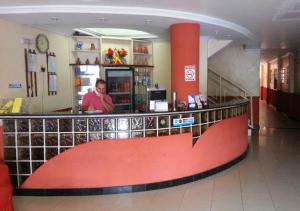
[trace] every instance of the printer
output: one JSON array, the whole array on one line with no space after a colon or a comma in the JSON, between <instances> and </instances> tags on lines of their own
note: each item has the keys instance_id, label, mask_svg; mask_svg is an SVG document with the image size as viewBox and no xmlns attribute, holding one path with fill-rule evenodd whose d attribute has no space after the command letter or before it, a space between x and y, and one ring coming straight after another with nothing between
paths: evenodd
<instances>
[{"instance_id":1,"label":"printer","mask_svg":"<svg viewBox=\"0 0 300 211\"><path fill-rule=\"evenodd\" d=\"M149 110L150 111L160 112L164 112L168 111L168 103L166 99L166 93L167 93L166 89L162 88L147 88L147 102Z\"/></svg>"}]
</instances>

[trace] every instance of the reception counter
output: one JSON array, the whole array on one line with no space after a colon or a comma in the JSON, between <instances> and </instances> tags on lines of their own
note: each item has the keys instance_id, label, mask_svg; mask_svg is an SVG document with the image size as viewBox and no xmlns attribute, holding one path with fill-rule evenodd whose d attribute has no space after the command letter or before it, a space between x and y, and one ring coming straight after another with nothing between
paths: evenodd
<instances>
[{"instance_id":1,"label":"reception counter","mask_svg":"<svg viewBox=\"0 0 300 211\"><path fill-rule=\"evenodd\" d=\"M0 159L4 159L9 168L11 179L15 188L15 194L28 195L72 195L103 194L142 191L168 187L194 181L218 172L234 164L245 156L248 148L247 133L248 111L248 101L240 101L233 103L202 110L175 112L151 113L143 113L99 115L92 114L88 115L64 114L1 116L0 139ZM174 126L172 120L193 117L194 123L190 125ZM1 152L1 147L4 151L4 156Z\"/></svg>"}]
</instances>

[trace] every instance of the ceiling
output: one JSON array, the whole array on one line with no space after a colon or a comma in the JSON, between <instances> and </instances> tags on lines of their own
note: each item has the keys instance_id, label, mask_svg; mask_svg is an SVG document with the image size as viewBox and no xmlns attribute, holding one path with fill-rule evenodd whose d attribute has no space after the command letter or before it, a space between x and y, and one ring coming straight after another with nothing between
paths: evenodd
<instances>
[{"instance_id":1,"label":"ceiling","mask_svg":"<svg viewBox=\"0 0 300 211\"><path fill-rule=\"evenodd\" d=\"M168 38L168 30L171 24L189 22L200 23L201 27L201 35L212 37L218 39L231 39L236 42L244 43L249 48L261 49L263 57L268 58L287 51L296 49L300 47L300 0L190 0L181 1L161 0L51 0L1 0L0 5L0 18L19 23L24 24L62 34L71 36L73 28L122 28L139 30L154 34L163 39Z\"/></svg>"}]
</instances>

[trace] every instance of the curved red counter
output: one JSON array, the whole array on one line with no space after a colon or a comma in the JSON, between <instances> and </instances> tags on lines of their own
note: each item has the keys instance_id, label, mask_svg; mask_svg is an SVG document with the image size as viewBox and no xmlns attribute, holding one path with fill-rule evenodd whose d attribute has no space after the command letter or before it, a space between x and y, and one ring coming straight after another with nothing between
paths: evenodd
<instances>
[{"instance_id":1,"label":"curved red counter","mask_svg":"<svg viewBox=\"0 0 300 211\"><path fill-rule=\"evenodd\" d=\"M22 184L22 188L32 188L45 189L54 188L58 189L71 188L91 188L123 186L152 183L166 181L193 175L209 170L227 163L243 154L246 150L248 145L247 136L247 115L245 115L225 120L214 125L207 130L194 146L192 146L192 137L191 133L177 135L147 138L137 138L133 140L113 141L95 141L80 145L55 157L42 166Z\"/></svg>"},{"instance_id":2,"label":"curved red counter","mask_svg":"<svg viewBox=\"0 0 300 211\"><path fill-rule=\"evenodd\" d=\"M138 137L132 138L111 140L107 141L103 140L94 140L90 142L79 144L68 149L62 152L48 160L33 172L16 190L20 193L26 194L26 191L38 190L39 191L52 190L85 189L96 189L137 186L175 181L179 179L192 177L203 174L223 166L237 159L246 153L248 145L247 123L248 119L246 110L244 110L238 115L233 116L215 122L207 128L203 134L195 141L195 137L192 132L188 132L172 135L166 135L154 137ZM29 154L33 159L34 147ZM10 146L4 146L5 150L10 149ZM9 132L4 132L4 136L9 135ZM47 142L47 137L43 142ZM248 106L245 103L244 108ZM6 159L8 163L11 161Z\"/></svg>"}]
</instances>

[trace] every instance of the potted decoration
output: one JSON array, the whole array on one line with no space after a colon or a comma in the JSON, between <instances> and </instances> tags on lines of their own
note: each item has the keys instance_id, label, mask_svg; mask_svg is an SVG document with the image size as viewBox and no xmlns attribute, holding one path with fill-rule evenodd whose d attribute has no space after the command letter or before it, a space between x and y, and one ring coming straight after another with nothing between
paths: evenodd
<instances>
[{"instance_id":1,"label":"potted decoration","mask_svg":"<svg viewBox=\"0 0 300 211\"><path fill-rule=\"evenodd\" d=\"M114 50L112 48L108 48L105 54L105 61L104 59L105 64L113 64L114 63L113 60L114 54Z\"/></svg>"},{"instance_id":2,"label":"potted decoration","mask_svg":"<svg viewBox=\"0 0 300 211\"><path fill-rule=\"evenodd\" d=\"M121 48L123 49L120 49L117 51L122 64L126 64L127 62L125 57L129 54L128 53L125 49Z\"/></svg>"}]
</instances>

